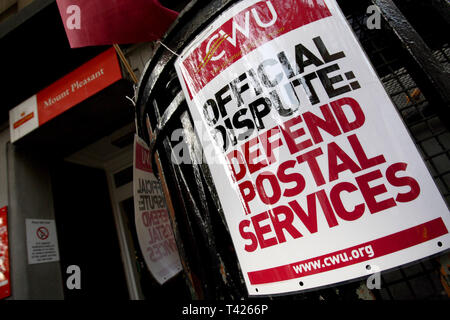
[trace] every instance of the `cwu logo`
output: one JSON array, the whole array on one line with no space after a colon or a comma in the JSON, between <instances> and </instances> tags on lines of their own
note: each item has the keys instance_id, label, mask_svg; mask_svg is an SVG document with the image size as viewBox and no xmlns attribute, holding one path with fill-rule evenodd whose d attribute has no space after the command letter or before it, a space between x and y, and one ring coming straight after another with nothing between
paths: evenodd
<instances>
[{"instance_id":1,"label":"cwu logo","mask_svg":"<svg viewBox=\"0 0 450 320\"><path fill-rule=\"evenodd\" d=\"M260 28L268 28L272 26L276 23L278 16L271 2L267 0L265 4L270 12L271 17L269 21L263 22L256 8L246 11L243 16L241 15L235 16L232 22L232 34L231 36L227 34L222 30L220 30L210 38L206 46L205 55L207 57L212 61L216 61L222 59L225 54L224 49L215 55L213 55L223 41L227 40L235 49L237 45L237 31L239 31L247 40L251 35L250 31L251 27L259 29ZM251 15L253 18L253 23L251 23ZM244 22L239 25L238 21ZM252 32L259 33L255 30L252 30Z\"/></svg>"}]
</instances>

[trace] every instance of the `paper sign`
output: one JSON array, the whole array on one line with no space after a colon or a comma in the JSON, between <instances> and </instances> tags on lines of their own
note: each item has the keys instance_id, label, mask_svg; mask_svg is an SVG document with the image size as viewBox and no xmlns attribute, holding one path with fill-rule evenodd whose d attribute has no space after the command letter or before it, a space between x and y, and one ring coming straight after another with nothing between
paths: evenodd
<instances>
[{"instance_id":1,"label":"paper sign","mask_svg":"<svg viewBox=\"0 0 450 320\"><path fill-rule=\"evenodd\" d=\"M59 261L59 253L58 244L55 221L53 220L48 220L26 219L26 233L27 239L28 261L29 264L35 264Z\"/></svg>"},{"instance_id":2,"label":"paper sign","mask_svg":"<svg viewBox=\"0 0 450 320\"><path fill-rule=\"evenodd\" d=\"M334 0L272 0L268 1L241 1L222 14L184 50L176 63L177 71L219 196L250 296L279 294L310 289L365 276L435 254L449 248L449 212L426 167L395 108L342 13Z\"/></svg>"},{"instance_id":3,"label":"paper sign","mask_svg":"<svg viewBox=\"0 0 450 320\"><path fill-rule=\"evenodd\" d=\"M163 284L183 269L180 260L167 209L164 196L161 185L153 173L151 167L148 147L144 141L135 135L134 148L134 171L133 180L136 229L141 250L148 268L159 284Z\"/></svg>"}]
</instances>

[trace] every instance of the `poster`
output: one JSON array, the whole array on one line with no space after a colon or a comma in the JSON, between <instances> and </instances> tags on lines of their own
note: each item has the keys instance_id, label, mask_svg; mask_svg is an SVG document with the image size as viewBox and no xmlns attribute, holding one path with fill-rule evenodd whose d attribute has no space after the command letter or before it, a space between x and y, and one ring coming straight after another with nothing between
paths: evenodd
<instances>
[{"instance_id":1,"label":"poster","mask_svg":"<svg viewBox=\"0 0 450 320\"><path fill-rule=\"evenodd\" d=\"M7 207L2 207L4 208L0 208L0 299L3 299L11 295L10 273L9 256L8 233L7 211Z\"/></svg>"},{"instance_id":2,"label":"poster","mask_svg":"<svg viewBox=\"0 0 450 320\"><path fill-rule=\"evenodd\" d=\"M408 132L335 0L272 0L268 1L241 1L226 11L188 45L177 60L176 67L204 152L204 159L209 165L243 273L249 295L273 295L312 289L366 276L371 273L388 269L447 250L449 246L449 212Z\"/></svg>"},{"instance_id":3,"label":"poster","mask_svg":"<svg viewBox=\"0 0 450 320\"><path fill-rule=\"evenodd\" d=\"M182 270L179 254L173 233L165 200L163 191L160 183L153 173L150 163L149 151L145 142L136 135L134 142L134 165L133 182L136 230L141 251L147 266L151 273L159 284L163 284Z\"/></svg>"},{"instance_id":4,"label":"poster","mask_svg":"<svg viewBox=\"0 0 450 320\"><path fill-rule=\"evenodd\" d=\"M59 252L58 243L55 220L51 219L26 219L26 234L27 244L28 264L35 264L59 261Z\"/></svg>"}]
</instances>

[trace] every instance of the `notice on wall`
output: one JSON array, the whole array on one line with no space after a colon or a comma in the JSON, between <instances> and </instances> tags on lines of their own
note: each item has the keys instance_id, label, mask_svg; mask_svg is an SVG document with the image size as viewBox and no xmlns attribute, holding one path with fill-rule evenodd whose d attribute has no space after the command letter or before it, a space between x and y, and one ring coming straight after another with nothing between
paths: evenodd
<instances>
[{"instance_id":1,"label":"notice on wall","mask_svg":"<svg viewBox=\"0 0 450 320\"><path fill-rule=\"evenodd\" d=\"M26 219L26 234L27 240L28 262L30 264L35 264L59 261L59 253L56 229L55 220L39 219Z\"/></svg>"},{"instance_id":2,"label":"notice on wall","mask_svg":"<svg viewBox=\"0 0 450 320\"><path fill-rule=\"evenodd\" d=\"M0 208L0 299L3 299L11 295L10 273L9 256L8 234L7 211L7 207L2 207L4 208Z\"/></svg>"},{"instance_id":3,"label":"notice on wall","mask_svg":"<svg viewBox=\"0 0 450 320\"><path fill-rule=\"evenodd\" d=\"M163 191L160 183L153 173L150 162L149 150L145 142L136 135L134 142L134 163L133 182L136 230L142 254L149 270L159 284L163 284L182 270L182 267L177 247L171 225Z\"/></svg>"},{"instance_id":4,"label":"notice on wall","mask_svg":"<svg viewBox=\"0 0 450 320\"><path fill-rule=\"evenodd\" d=\"M204 152L204 159L209 165L250 295L280 294L311 289L357 278L414 261L450 249L449 212L406 128L335 0L273 0L269 1L242 1L227 10L186 48L176 62L176 67Z\"/></svg>"}]
</instances>

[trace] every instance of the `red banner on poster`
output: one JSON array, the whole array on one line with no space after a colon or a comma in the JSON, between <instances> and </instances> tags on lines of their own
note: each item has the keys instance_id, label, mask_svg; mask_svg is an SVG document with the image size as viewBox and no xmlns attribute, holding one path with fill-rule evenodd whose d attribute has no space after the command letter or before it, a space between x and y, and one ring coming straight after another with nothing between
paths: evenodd
<instances>
[{"instance_id":1,"label":"red banner on poster","mask_svg":"<svg viewBox=\"0 0 450 320\"><path fill-rule=\"evenodd\" d=\"M238 2L222 13L182 51L175 65L189 108L193 121L204 151L203 158L208 166L226 219L249 295L269 295L290 293L318 288L362 277L413 262L449 249L450 219L446 205L392 102L335 0L247 0Z\"/></svg>"},{"instance_id":2,"label":"red banner on poster","mask_svg":"<svg viewBox=\"0 0 450 320\"><path fill-rule=\"evenodd\" d=\"M124 44L151 41L161 38L176 18L178 13L161 5L158 0L117 0L113 1L109 0L57 0L58 7L71 48L100 45Z\"/></svg>"},{"instance_id":3,"label":"red banner on poster","mask_svg":"<svg viewBox=\"0 0 450 320\"><path fill-rule=\"evenodd\" d=\"M136 143L135 158L135 165L137 169L151 173L153 173L150 160L149 150L139 143Z\"/></svg>"},{"instance_id":4,"label":"red banner on poster","mask_svg":"<svg viewBox=\"0 0 450 320\"><path fill-rule=\"evenodd\" d=\"M0 299L3 299L9 296L11 291L10 288L10 278L9 255L8 235L7 224L7 207L2 207L4 208L0 208Z\"/></svg>"}]
</instances>

